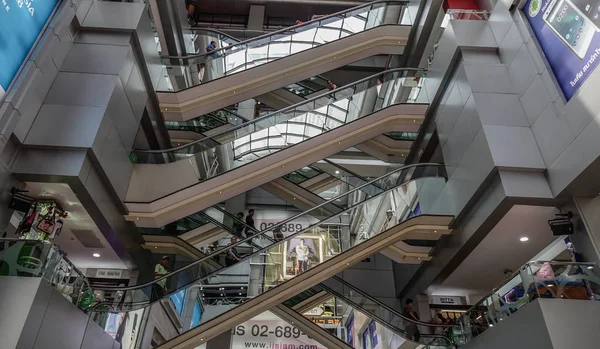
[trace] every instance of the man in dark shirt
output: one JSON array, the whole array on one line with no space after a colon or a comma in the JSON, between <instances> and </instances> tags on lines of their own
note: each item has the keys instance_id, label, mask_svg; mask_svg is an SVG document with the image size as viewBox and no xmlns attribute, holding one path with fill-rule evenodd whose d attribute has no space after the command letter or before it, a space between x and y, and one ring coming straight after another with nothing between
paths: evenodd
<instances>
[{"instance_id":1,"label":"man in dark shirt","mask_svg":"<svg viewBox=\"0 0 600 349\"><path fill-rule=\"evenodd\" d=\"M405 306L403 310L404 315L409 318L410 321L406 321L405 327L407 338L412 341L419 342L420 338L420 333L417 324L415 323L419 321L419 316L415 311L413 307L413 300L409 298L405 301Z\"/></svg>"},{"instance_id":2,"label":"man in dark shirt","mask_svg":"<svg viewBox=\"0 0 600 349\"><path fill-rule=\"evenodd\" d=\"M250 209L245 219L246 224L247 226L245 232L246 237L251 237L256 231L255 229L253 215L254 217L254 210Z\"/></svg>"}]
</instances>

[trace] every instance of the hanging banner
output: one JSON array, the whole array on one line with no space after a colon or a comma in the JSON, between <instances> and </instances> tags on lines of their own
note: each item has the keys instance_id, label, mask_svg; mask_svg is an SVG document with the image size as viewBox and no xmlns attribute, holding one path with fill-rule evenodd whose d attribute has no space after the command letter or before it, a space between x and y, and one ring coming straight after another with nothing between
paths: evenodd
<instances>
[{"instance_id":1,"label":"hanging banner","mask_svg":"<svg viewBox=\"0 0 600 349\"><path fill-rule=\"evenodd\" d=\"M600 53L600 3L587 0L528 0L523 9L525 14L567 101L569 101L595 69L600 61L598 57Z\"/></svg>"},{"instance_id":2,"label":"hanging banner","mask_svg":"<svg viewBox=\"0 0 600 349\"><path fill-rule=\"evenodd\" d=\"M266 349L327 349L322 345L311 339L305 334L297 328L284 321L272 313L267 311L242 324L237 326L232 329L232 340L231 349L263 348Z\"/></svg>"},{"instance_id":3,"label":"hanging banner","mask_svg":"<svg viewBox=\"0 0 600 349\"><path fill-rule=\"evenodd\" d=\"M0 99L8 88L44 27L50 16L56 7L58 0L47 0L36 2L32 0L0 0Z\"/></svg>"}]
</instances>

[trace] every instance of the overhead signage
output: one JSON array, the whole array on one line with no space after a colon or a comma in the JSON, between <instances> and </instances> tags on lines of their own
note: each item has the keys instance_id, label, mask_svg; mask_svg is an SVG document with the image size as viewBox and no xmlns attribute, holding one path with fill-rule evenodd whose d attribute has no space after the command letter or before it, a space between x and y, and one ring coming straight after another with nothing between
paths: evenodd
<instances>
[{"instance_id":1,"label":"overhead signage","mask_svg":"<svg viewBox=\"0 0 600 349\"><path fill-rule=\"evenodd\" d=\"M464 303L462 297L454 296L431 296L430 300L432 304L454 305L463 305Z\"/></svg>"},{"instance_id":2,"label":"overhead signage","mask_svg":"<svg viewBox=\"0 0 600 349\"><path fill-rule=\"evenodd\" d=\"M528 0L523 9L525 15L539 43L567 101L571 99L595 69L600 61L600 3L587 0Z\"/></svg>"},{"instance_id":3,"label":"overhead signage","mask_svg":"<svg viewBox=\"0 0 600 349\"><path fill-rule=\"evenodd\" d=\"M49 18L58 4L59 0L44 0L39 2L32 0L0 0L0 98L2 97L14 79L17 73L46 24Z\"/></svg>"},{"instance_id":4,"label":"overhead signage","mask_svg":"<svg viewBox=\"0 0 600 349\"><path fill-rule=\"evenodd\" d=\"M119 279L122 277L122 270L116 269L97 269L96 273L96 277L98 278L102 278Z\"/></svg>"}]
</instances>

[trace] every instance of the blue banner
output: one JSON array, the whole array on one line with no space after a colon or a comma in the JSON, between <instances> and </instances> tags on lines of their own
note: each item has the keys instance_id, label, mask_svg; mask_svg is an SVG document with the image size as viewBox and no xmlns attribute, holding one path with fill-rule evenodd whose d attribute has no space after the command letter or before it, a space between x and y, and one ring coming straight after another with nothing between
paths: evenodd
<instances>
[{"instance_id":1,"label":"blue banner","mask_svg":"<svg viewBox=\"0 0 600 349\"><path fill-rule=\"evenodd\" d=\"M577 91L591 74L599 63L600 47L600 3L596 0L529 0L524 7L523 10L540 45L553 71L567 101L571 99Z\"/></svg>"},{"instance_id":2,"label":"blue banner","mask_svg":"<svg viewBox=\"0 0 600 349\"><path fill-rule=\"evenodd\" d=\"M49 18L60 0L0 0L0 97L2 92L7 90Z\"/></svg>"}]
</instances>

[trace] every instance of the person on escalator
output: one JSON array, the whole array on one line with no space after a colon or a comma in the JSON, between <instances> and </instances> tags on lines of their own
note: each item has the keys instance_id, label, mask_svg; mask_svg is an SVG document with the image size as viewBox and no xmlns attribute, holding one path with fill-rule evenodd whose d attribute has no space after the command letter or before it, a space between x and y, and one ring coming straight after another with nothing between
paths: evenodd
<instances>
[{"instance_id":1,"label":"person on escalator","mask_svg":"<svg viewBox=\"0 0 600 349\"><path fill-rule=\"evenodd\" d=\"M237 242L237 238L235 237L231 237L229 245L233 247L228 248L226 252L226 266L230 266L235 264L241 260L242 258L239 254L235 246L234 246Z\"/></svg>"},{"instance_id":2,"label":"person on escalator","mask_svg":"<svg viewBox=\"0 0 600 349\"><path fill-rule=\"evenodd\" d=\"M196 24L195 15L197 3L197 0L186 0L186 8L188 13L187 15L188 23L191 27L192 26Z\"/></svg>"},{"instance_id":3,"label":"person on escalator","mask_svg":"<svg viewBox=\"0 0 600 349\"><path fill-rule=\"evenodd\" d=\"M241 238L243 237L242 234L244 230L244 223L243 225L244 219L244 214L243 212L239 212L236 216L237 220L236 219L233 223L233 233L237 236Z\"/></svg>"},{"instance_id":4,"label":"person on escalator","mask_svg":"<svg viewBox=\"0 0 600 349\"><path fill-rule=\"evenodd\" d=\"M166 278L158 281L154 284L153 291L153 300L159 300L163 298L167 292L166 285ZM155 265L154 278L157 279L167 274L168 272L166 267L169 261L169 256L164 256L161 258L161 262Z\"/></svg>"},{"instance_id":5,"label":"person on escalator","mask_svg":"<svg viewBox=\"0 0 600 349\"><path fill-rule=\"evenodd\" d=\"M419 343L420 337L420 333L416 323L407 321L405 328L406 334L408 339ZM413 307L413 300L409 298L405 301L405 306L403 310L405 316L414 321L417 322L419 321L419 317Z\"/></svg>"},{"instance_id":6,"label":"person on escalator","mask_svg":"<svg viewBox=\"0 0 600 349\"><path fill-rule=\"evenodd\" d=\"M337 89L337 85L330 80L327 81L328 90L331 91ZM333 103L335 100L335 93L333 92L329 94L329 103Z\"/></svg>"},{"instance_id":7,"label":"person on escalator","mask_svg":"<svg viewBox=\"0 0 600 349\"><path fill-rule=\"evenodd\" d=\"M245 219L246 226L245 233L246 237L249 237L253 236L256 231L254 224L254 218L253 220L254 213L254 209L250 209Z\"/></svg>"},{"instance_id":8,"label":"person on escalator","mask_svg":"<svg viewBox=\"0 0 600 349\"><path fill-rule=\"evenodd\" d=\"M208 56L213 59L218 58L220 53L216 52L217 48L217 45L215 41L211 41L209 45L207 45L206 50L207 54L208 53L210 54Z\"/></svg>"}]
</instances>

